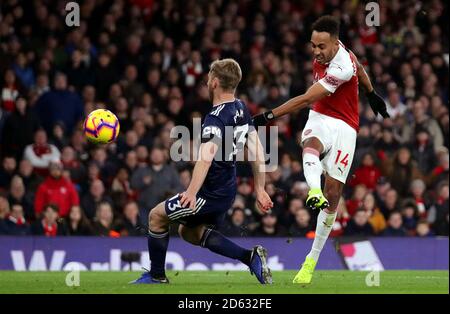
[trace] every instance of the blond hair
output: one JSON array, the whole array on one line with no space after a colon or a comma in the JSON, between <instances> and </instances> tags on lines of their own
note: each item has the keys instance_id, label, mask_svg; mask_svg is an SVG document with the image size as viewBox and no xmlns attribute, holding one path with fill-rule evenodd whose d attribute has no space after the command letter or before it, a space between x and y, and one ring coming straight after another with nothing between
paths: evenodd
<instances>
[{"instance_id":1,"label":"blond hair","mask_svg":"<svg viewBox=\"0 0 450 314\"><path fill-rule=\"evenodd\" d=\"M228 58L227 59L217 60L212 63L210 67L210 75L217 78L219 82L221 88L226 91L234 91L237 87L242 77L242 72L240 66L234 59Z\"/></svg>"}]
</instances>

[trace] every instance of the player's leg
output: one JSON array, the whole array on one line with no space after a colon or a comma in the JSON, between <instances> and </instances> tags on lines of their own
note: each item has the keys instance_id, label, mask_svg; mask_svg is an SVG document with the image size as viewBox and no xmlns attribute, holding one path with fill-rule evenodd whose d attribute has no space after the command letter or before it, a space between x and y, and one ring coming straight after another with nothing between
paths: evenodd
<instances>
[{"instance_id":1,"label":"player's leg","mask_svg":"<svg viewBox=\"0 0 450 314\"><path fill-rule=\"evenodd\" d=\"M178 230L181 237L188 242L194 245L199 245L208 249L217 254L234 259L238 260L249 266L252 253L252 250L245 249L228 239L219 232L204 225L200 225L195 227L189 227L182 225L180 225Z\"/></svg>"},{"instance_id":2,"label":"player's leg","mask_svg":"<svg viewBox=\"0 0 450 314\"><path fill-rule=\"evenodd\" d=\"M149 272L144 274L132 283L143 283L147 284L154 283L168 283L168 281L165 272L165 262L169 239L169 219L165 210L165 204L163 201L150 211L149 215L148 248L151 267Z\"/></svg>"},{"instance_id":3,"label":"player's leg","mask_svg":"<svg viewBox=\"0 0 450 314\"><path fill-rule=\"evenodd\" d=\"M303 164L304 174L308 185L310 189L307 197L306 204L309 208L316 209L322 209L328 207L329 203L325 196L323 194L321 187L321 177L323 172L323 168L320 159L320 154L322 154L324 150L324 147L320 140L316 137L311 137L303 140Z\"/></svg>"},{"instance_id":4,"label":"player's leg","mask_svg":"<svg viewBox=\"0 0 450 314\"><path fill-rule=\"evenodd\" d=\"M260 246L255 246L252 250L246 249L238 245L226 237L216 230L209 228L204 225L189 227L180 224L179 229L179 233L182 238L188 242L195 245L199 245L217 254L240 261L249 267L251 272L257 276L259 283L272 283L271 272L267 265L266 258L267 254L265 249Z\"/></svg>"},{"instance_id":5,"label":"player's leg","mask_svg":"<svg viewBox=\"0 0 450 314\"><path fill-rule=\"evenodd\" d=\"M319 258L321 252L329 236L336 218L337 211L339 200L343 190L344 184L328 175L326 175L324 191L325 196L329 201L329 207L325 208L318 213L315 235L312 247L309 253L306 257L302 267L293 280L294 283L307 284L311 282L314 270Z\"/></svg>"},{"instance_id":6,"label":"player's leg","mask_svg":"<svg viewBox=\"0 0 450 314\"><path fill-rule=\"evenodd\" d=\"M320 254L332 229L336 217L336 213L343 188L348 176L352 162L356 143L356 131L352 128L343 122L329 119L328 123L332 131L331 136L332 141L330 149L322 161L326 171L324 192L325 196L329 201L329 206L320 211L317 219L316 234L311 251L306 258L300 271L294 279L294 283L311 283L312 275Z\"/></svg>"},{"instance_id":7,"label":"player's leg","mask_svg":"<svg viewBox=\"0 0 450 314\"><path fill-rule=\"evenodd\" d=\"M312 259L317 262L320 254L328 237L330 233L336 217L339 200L343 190L344 184L328 175L325 175L325 184L324 191L325 197L328 199L330 206L320 211L317 218L317 222L315 236L311 251L308 255Z\"/></svg>"}]
</instances>

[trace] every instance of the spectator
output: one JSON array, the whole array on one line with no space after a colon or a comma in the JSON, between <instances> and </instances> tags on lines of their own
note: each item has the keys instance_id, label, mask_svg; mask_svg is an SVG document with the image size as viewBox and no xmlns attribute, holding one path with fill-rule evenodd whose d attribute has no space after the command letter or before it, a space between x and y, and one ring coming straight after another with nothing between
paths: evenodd
<instances>
[{"instance_id":1,"label":"spectator","mask_svg":"<svg viewBox=\"0 0 450 314\"><path fill-rule=\"evenodd\" d=\"M345 226L344 235L347 236L370 236L374 235L374 231L371 224L368 221L368 216L367 212L363 209L358 209L351 220L348 222L346 228Z\"/></svg>"},{"instance_id":2,"label":"spectator","mask_svg":"<svg viewBox=\"0 0 450 314\"><path fill-rule=\"evenodd\" d=\"M387 111L390 116L392 119L396 119L398 117L403 115L407 109L406 106L401 100L399 92L397 87L395 84L390 86L392 87L390 89L389 87L388 98L386 102L387 107Z\"/></svg>"},{"instance_id":3,"label":"spectator","mask_svg":"<svg viewBox=\"0 0 450 314\"><path fill-rule=\"evenodd\" d=\"M2 134L2 139L1 139L3 154L13 156L18 160L21 159L25 147L33 142L33 137L39 126L39 121L33 111L28 108L26 99L19 96L15 102L15 111L10 114L6 119Z\"/></svg>"},{"instance_id":4,"label":"spectator","mask_svg":"<svg viewBox=\"0 0 450 314\"><path fill-rule=\"evenodd\" d=\"M20 161L18 174L22 179L25 186L25 189L27 197L32 201L34 201L34 199L35 193L39 185L42 181L42 178L35 173L33 171L33 167L30 161L26 159L24 159Z\"/></svg>"},{"instance_id":5,"label":"spectator","mask_svg":"<svg viewBox=\"0 0 450 314\"><path fill-rule=\"evenodd\" d=\"M20 81L21 83L27 90L34 86L35 82L35 77L33 69L28 63L27 59L24 53L19 53L17 56L16 61L12 66L12 68L15 74Z\"/></svg>"},{"instance_id":6,"label":"spectator","mask_svg":"<svg viewBox=\"0 0 450 314\"><path fill-rule=\"evenodd\" d=\"M8 189L10 184L10 182L15 173L17 165L16 161L13 157L9 156L5 156L2 163L2 167L0 170L0 190L3 189Z\"/></svg>"},{"instance_id":7,"label":"spectator","mask_svg":"<svg viewBox=\"0 0 450 314\"><path fill-rule=\"evenodd\" d=\"M93 84L93 76L90 68L88 63L83 58L81 51L76 48L72 53L70 62L65 72L67 75L67 79L70 85L74 86L77 91L81 91L85 85ZM66 88L59 88L63 90Z\"/></svg>"},{"instance_id":8,"label":"spectator","mask_svg":"<svg viewBox=\"0 0 450 314\"><path fill-rule=\"evenodd\" d=\"M402 212L401 210L402 215L403 225L407 233L407 235L411 236L415 236L416 229L417 223L419 219L419 213L417 208L413 202L406 202L402 208Z\"/></svg>"},{"instance_id":9,"label":"spectator","mask_svg":"<svg viewBox=\"0 0 450 314\"><path fill-rule=\"evenodd\" d=\"M44 128L49 135L52 131L53 127L57 122L63 123L69 135L72 133L76 124L81 120L83 112L83 106L80 97L75 93L67 89L67 76L61 72L56 74L54 81L54 89L40 96L35 105L36 111ZM64 103L64 107L60 105Z\"/></svg>"},{"instance_id":10,"label":"spectator","mask_svg":"<svg viewBox=\"0 0 450 314\"><path fill-rule=\"evenodd\" d=\"M99 203L97 207L93 225L94 235L100 236L113 237L119 237L120 233L115 230L117 228L114 224L114 216L112 206L107 202Z\"/></svg>"},{"instance_id":11,"label":"spectator","mask_svg":"<svg viewBox=\"0 0 450 314\"><path fill-rule=\"evenodd\" d=\"M397 191L394 189L390 189L386 192L385 197L385 198L381 206L381 210L386 220L387 220L390 215L391 212L399 210L399 199Z\"/></svg>"},{"instance_id":12,"label":"spectator","mask_svg":"<svg viewBox=\"0 0 450 314\"><path fill-rule=\"evenodd\" d=\"M25 193L25 186L23 181L21 177L15 174L11 181L10 192L8 198L10 204L13 205L17 204L21 206L24 215L27 221L34 221L35 219L33 207L33 203Z\"/></svg>"},{"instance_id":13,"label":"spectator","mask_svg":"<svg viewBox=\"0 0 450 314\"><path fill-rule=\"evenodd\" d=\"M281 223L285 226L290 226L296 223L296 214L298 210L303 209L304 209L304 204L302 199L295 197L297 198L293 198L289 201L288 210L283 210L278 217L280 222Z\"/></svg>"},{"instance_id":14,"label":"spectator","mask_svg":"<svg viewBox=\"0 0 450 314\"><path fill-rule=\"evenodd\" d=\"M26 146L24 153L24 158L30 161L33 167L35 172L40 175L44 176L48 174L48 168L50 161L60 159L60 153L58 149L53 145L47 142L47 135L44 129L40 129L35 132L34 138L34 143Z\"/></svg>"},{"instance_id":15,"label":"spectator","mask_svg":"<svg viewBox=\"0 0 450 314\"><path fill-rule=\"evenodd\" d=\"M391 127L386 127L382 130L381 137L375 142L374 147L377 152L377 156L383 161L389 160L399 150L400 144L394 135L393 131Z\"/></svg>"},{"instance_id":16,"label":"spectator","mask_svg":"<svg viewBox=\"0 0 450 314\"><path fill-rule=\"evenodd\" d=\"M69 171L71 181L75 184L80 184L84 179L86 175L86 169L84 165L80 161L77 157L74 149L70 146L66 146L62 149L61 160L64 170Z\"/></svg>"},{"instance_id":17,"label":"spectator","mask_svg":"<svg viewBox=\"0 0 450 314\"><path fill-rule=\"evenodd\" d=\"M277 84L271 84L268 90L268 94L267 97L263 103L260 104L264 107L271 110L277 107L289 99L280 94L280 92L279 88Z\"/></svg>"},{"instance_id":18,"label":"spectator","mask_svg":"<svg viewBox=\"0 0 450 314\"><path fill-rule=\"evenodd\" d=\"M419 220L417 224L416 230L415 233L418 237L430 237L434 236L434 234L426 220Z\"/></svg>"},{"instance_id":19,"label":"spectator","mask_svg":"<svg viewBox=\"0 0 450 314\"><path fill-rule=\"evenodd\" d=\"M435 231L436 235L447 236L449 235L449 188L448 181L443 181L438 188L438 195L436 203L432 207L429 211L428 216L428 220L433 226L433 230Z\"/></svg>"},{"instance_id":20,"label":"spectator","mask_svg":"<svg viewBox=\"0 0 450 314\"><path fill-rule=\"evenodd\" d=\"M422 128L417 128L416 133L415 140L413 144L411 153L413 158L417 163L419 170L424 174L429 173L436 165L436 157L433 145L433 143L430 138L429 134L426 129Z\"/></svg>"},{"instance_id":21,"label":"spectator","mask_svg":"<svg viewBox=\"0 0 450 314\"><path fill-rule=\"evenodd\" d=\"M43 235L48 237L52 237L62 235L66 235L67 233L66 229L64 224L59 221L59 209L57 205L53 204L49 204L43 207L42 214L42 218L38 220L31 225L31 231L33 235Z\"/></svg>"},{"instance_id":22,"label":"spectator","mask_svg":"<svg viewBox=\"0 0 450 314\"><path fill-rule=\"evenodd\" d=\"M6 112L13 112L15 108L15 102L21 93L22 89L21 85L16 81L16 76L13 71L9 69L4 72L1 94L1 108Z\"/></svg>"},{"instance_id":23,"label":"spectator","mask_svg":"<svg viewBox=\"0 0 450 314\"><path fill-rule=\"evenodd\" d=\"M438 150L440 150L437 155L438 163L437 167L435 167L431 173L427 176L428 185L433 186L435 186L435 184L444 180L449 180L449 152L447 148L443 147Z\"/></svg>"},{"instance_id":24,"label":"spectator","mask_svg":"<svg viewBox=\"0 0 450 314\"><path fill-rule=\"evenodd\" d=\"M77 205L73 205L70 209L68 216L64 219L67 227L67 235L72 236L89 236L93 234L93 230L90 221L88 220L81 207Z\"/></svg>"},{"instance_id":25,"label":"spectator","mask_svg":"<svg viewBox=\"0 0 450 314\"><path fill-rule=\"evenodd\" d=\"M24 216L23 207L19 204L14 204L11 208L11 213L7 217L4 222L4 234L18 236L27 235L31 235L31 229Z\"/></svg>"},{"instance_id":26,"label":"spectator","mask_svg":"<svg viewBox=\"0 0 450 314\"><path fill-rule=\"evenodd\" d=\"M50 161L49 170L50 174L39 186L36 193L34 205L35 213L37 216L44 210L46 205L52 203L58 207L58 212L59 216L64 218L68 215L70 208L74 205L79 205L79 196L72 182L71 182L62 176L62 163L58 160Z\"/></svg>"},{"instance_id":27,"label":"spectator","mask_svg":"<svg viewBox=\"0 0 450 314\"><path fill-rule=\"evenodd\" d=\"M177 171L171 166L166 164L163 150L159 148L153 148L150 155L150 161L151 165L148 167L136 169L131 178L131 187L138 192L138 203L142 211L140 217L148 217L148 211L159 203L169 193L181 192L182 188ZM146 225L148 223L143 221Z\"/></svg>"},{"instance_id":28,"label":"spectator","mask_svg":"<svg viewBox=\"0 0 450 314\"><path fill-rule=\"evenodd\" d=\"M246 235L246 229L247 227L245 223L246 221L246 217L244 209L240 207L234 207L232 210L231 215L229 216L221 227L221 231L225 236L230 237L241 237Z\"/></svg>"},{"instance_id":29,"label":"spectator","mask_svg":"<svg viewBox=\"0 0 450 314\"><path fill-rule=\"evenodd\" d=\"M295 237L304 237L313 238L314 236L314 231L313 233L314 228L312 223L311 222L311 217L309 212L305 208L301 208L296 211L295 216L295 223L290 226L289 231L289 235L291 235Z\"/></svg>"},{"instance_id":30,"label":"spectator","mask_svg":"<svg viewBox=\"0 0 450 314\"><path fill-rule=\"evenodd\" d=\"M139 211L138 204L133 201L125 204L123 210L123 214L124 218L122 227L120 232L122 236L141 236L146 234L146 229L141 227L139 220Z\"/></svg>"},{"instance_id":31,"label":"spectator","mask_svg":"<svg viewBox=\"0 0 450 314\"><path fill-rule=\"evenodd\" d=\"M433 148L441 147L443 144L443 135L438 123L434 118L430 117L426 114L426 110L424 102L421 99L416 101L413 105L412 111L414 119L412 124L407 124L403 127L402 134L402 138L403 142L410 142L414 140L414 131L419 127L423 128L429 133L433 143Z\"/></svg>"},{"instance_id":32,"label":"spectator","mask_svg":"<svg viewBox=\"0 0 450 314\"><path fill-rule=\"evenodd\" d=\"M386 226L386 221L381 211L377 206L375 199L375 198L372 193L367 193L364 198L363 200L362 207L369 217L368 220L372 227L374 232L374 234L378 234L384 230Z\"/></svg>"},{"instance_id":33,"label":"spectator","mask_svg":"<svg viewBox=\"0 0 450 314\"><path fill-rule=\"evenodd\" d=\"M279 224L278 225L278 221L277 216L272 213L269 213L264 215L261 219L261 223L259 227L255 230L253 234L254 236L265 237L279 237L286 236L287 232L284 227Z\"/></svg>"},{"instance_id":34,"label":"spectator","mask_svg":"<svg viewBox=\"0 0 450 314\"><path fill-rule=\"evenodd\" d=\"M352 216L355 214L358 208L362 207L364 198L367 193L367 189L364 185L360 184L354 188L352 198L346 202L346 207L349 215Z\"/></svg>"},{"instance_id":35,"label":"spectator","mask_svg":"<svg viewBox=\"0 0 450 314\"><path fill-rule=\"evenodd\" d=\"M6 218L9 214L10 212L10 205L8 200L5 196L0 194L0 220L2 220Z\"/></svg>"},{"instance_id":36,"label":"spectator","mask_svg":"<svg viewBox=\"0 0 450 314\"><path fill-rule=\"evenodd\" d=\"M360 184L364 185L367 189L372 191L375 190L376 184L381 175L381 171L375 164L374 158L371 153L367 153L363 155L361 165L356 169L353 177L350 182L350 186L355 187Z\"/></svg>"},{"instance_id":37,"label":"spectator","mask_svg":"<svg viewBox=\"0 0 450 314\"><path fill-rule=\"evenodd\" d=\"M100 179L96 179L91 182L89 192L87 195L83 196L81 202L81 206L84 210L86 216L90 219L94 218L99 204L107 202L111 205L113 200L105 194L105 188L103 183Z\"/></svg>"},{"instance_id":38,"label":"spectator","mask_svg":"<svg viewBox=\"0 0 450 314\"><path fill-rule=\"evenodd\" d=\"M113 180L111 188L113 194L118 193L120 193L124 195L126 199L130 200L134 200L136 196L134 191L131 188L129 180L129 174L126 168L120 168L117 173L116 177Z\"/></svg>"},{"instance_id":39,"label":"spectator","mask_svg":"<svg viewBox=\"0 0 450 314\"><path fill-rule=\"evenodd\" d=\"M386 229L382 232L382 235L386 237L402 237L407 235L406 231L403 226L403 222L401 213L398 211L393 211L392 213L391 211L388 221L388 225Z\"/></svg>"},{"instance_id":40,"label":"spectator","mask_svg":"<svg viewBox=\"0 0 450 314\"><path fill-rule=\"evenodd\" d=\"M412 197L413 197L415 202L415 206L417 207L418 213L421 217L426 217L426 212L427 212L430 205L428 200L426 196L425 197L426 186L424 182L420 179L415 180L411 182L411 188L410 186Z\"/></svg>"},{"instance_id":41,"label":"spectator","mask_svg":"<svg viewBox=\"0 0 450 314\"><path fill-rule=\"evenodd\" d=\"M394 188L398 192L401 197L407 196L409 189L409 183L413 180L422 178L422 175L417 167L416 163L412 160L410 150L405 147L401 147L395 155L393 159L384 161L384 175L386 175L391 183L392 188Z\"/></svg>"}]
</instances>

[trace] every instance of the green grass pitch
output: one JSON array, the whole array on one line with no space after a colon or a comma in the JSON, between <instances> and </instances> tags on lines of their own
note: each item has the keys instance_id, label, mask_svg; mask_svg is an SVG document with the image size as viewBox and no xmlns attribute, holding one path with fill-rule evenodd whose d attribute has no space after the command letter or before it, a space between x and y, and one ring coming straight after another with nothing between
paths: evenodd
<instances>
[{"instance_id":1,"label":"green grass pitch","mask_svg":"<svg viewBox=\"0 0 450 314\"><path fill-rule=\"evenodd\" d=\"M274 285L261 285L247 272L233 271L229 272L223 271L169 271L168 276L171 283L167 285L129 285L128 282L138 277L141 273L135 272L80 272L80 287L67 287L66 282L66 272L24 272L0 271L0 293L51 293L127 293L140 294L145 293L156 294L160 293L189 294L193 293L206 294L222 293L227 294L236 294L240 293L249 294L301 294L322 293L326 294L347 293L360 293L364 294L381 293L449 293L449 271L385 271L380 273L380 286L367 287L366 282L367 272L335 271L316 271L312 284L306 286L294 285L291 281L297 271L273 271Z\"/></svg>"}]
</instances>

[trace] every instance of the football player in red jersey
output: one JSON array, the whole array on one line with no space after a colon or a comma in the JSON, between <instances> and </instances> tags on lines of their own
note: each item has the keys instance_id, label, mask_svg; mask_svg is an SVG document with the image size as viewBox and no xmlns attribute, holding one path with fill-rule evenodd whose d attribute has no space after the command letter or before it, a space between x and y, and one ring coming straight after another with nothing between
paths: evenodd
<instances>
[{"instance_id":1,"label":"football player in red jersey","mask_svg":"<svg viewBox=\"0 0 450 314\"><path fill-rule=\"evenodd\" d=\"M268 111L254 117L254 125L265 125L274 119L286 114L291 113L312 104L307 123L302 133L301 144L303 148L303 165L305 178L310 188L306 202L308 207L320 210L318 215L315 238L310 252L293 282L304 284L310 283L320 254L329 235L336 217L336 210L352 163L359 124L358 101L358 83L362 84L367 93L368 101L375 115L379 114L385 118L389 117L386 110L386 105L381 97L377 95L366 72L353 53L347 49L339 40L339 22L333 16L323 16L312 25L311 45L314 58L313 65L314 84L303 94L293 98L271 111ZM321 175L325 171L324 192L321 188Z\"/></svg>"}]
</instances>

